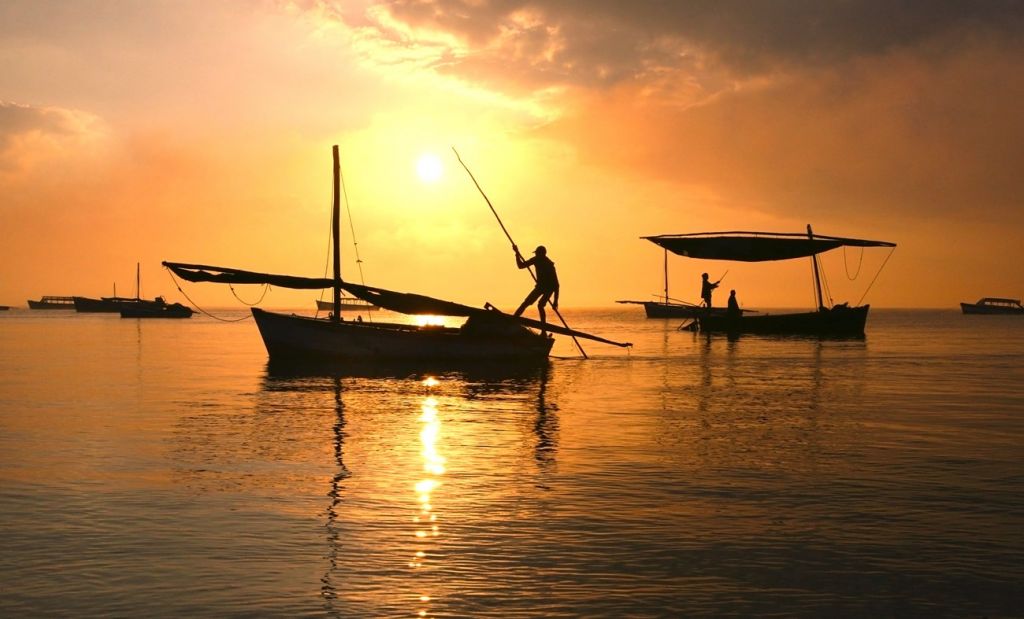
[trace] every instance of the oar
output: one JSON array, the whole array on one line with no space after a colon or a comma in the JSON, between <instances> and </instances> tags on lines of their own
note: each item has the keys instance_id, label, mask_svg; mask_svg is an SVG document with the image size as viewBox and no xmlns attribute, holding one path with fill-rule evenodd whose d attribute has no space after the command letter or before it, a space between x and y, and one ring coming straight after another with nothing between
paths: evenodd
<instances>
[{"instance_id":1,"label":"oar","mask_svg":"<svg viewBox=\"0 0 1024 619\"><path fill-rule=\"evenodd\" d=\"M489 207L491 211L497 220L502 230L513 247L518 247L515 243L492 204L468 167L462 160L456 149L452 147L457 159L469 176ZM571 336L584 359L589 358L575 336ZM566 329L569 329L568 325L556 307L552 306L552 308ZM532 269L528 267L528 272L536 283L536 276ZM519 255L517 248L516 250L517 256Z\"/></svg>"}]
</instances>

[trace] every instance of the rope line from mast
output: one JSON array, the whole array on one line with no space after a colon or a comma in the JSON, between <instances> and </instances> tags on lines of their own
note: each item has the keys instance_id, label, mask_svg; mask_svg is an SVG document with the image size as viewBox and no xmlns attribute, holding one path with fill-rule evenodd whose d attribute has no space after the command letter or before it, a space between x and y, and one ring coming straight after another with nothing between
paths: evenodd
<instances>
[{"instance_id":1,"label":"rope line from mast","mask_svg":"<svg viewBox=\"0 0 1024 619\"><path fill-rule=\"evenodd\" d=\"M858 307L862 303L868 292L871 288L895 251L895 247L892 247L889 253L886 257L882 264L879 268L875 275L860 299L857 303Z\"/></svg>"},{"instance_id":2,"label":"rope line from mast","mask_svg":"<svg viewBox=\"0 0 1024 619\"><path fill-rule=\"evenodd\" d=\"M229 283L229 287L232 293L238 301L247 306L252 307L260 304L263 300L271 288L269 284L263 284L264 288L263 292L260 297L257 301L253 303L249 303L239 297L233 285Z\"/></svg>"},{"instance_id":3,"label":"rope line from mast","mask_svg":"<svg viewBox=\"0 0 1024 619\"><path fill-rule=\"evenodd\" d=\"M865 249L864 247L860 247L860 255L857 267L857 270L855 274L851 276L849 271L849 267L847 263L847 246L843 245L844 266L848 280L850 281L854 281L858 278L862 268Z\"/></svg>"},{"instance_id":4,"label":"rope line from mast","mask_svg":"<svg viewBox=\"0 0 1024 619\"><path fill-rule=\"evenodd\" d=\"M209 317L219 321L229 323L238 322L249 319L253 316L250 314L237 319L227 319L216 316L198 306L181 287L174 275L168 267L167 271L175 286L196 310L197 311Z\"/></svg>"}]
</instances>

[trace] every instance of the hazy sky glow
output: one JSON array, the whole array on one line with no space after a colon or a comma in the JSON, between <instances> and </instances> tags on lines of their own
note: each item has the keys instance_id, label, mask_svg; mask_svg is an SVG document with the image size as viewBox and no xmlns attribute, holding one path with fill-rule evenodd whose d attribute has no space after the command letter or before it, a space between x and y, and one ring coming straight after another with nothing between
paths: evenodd
<instances>
[{"instance_id":1,"label":"hazy sky glow","mask_svg":"<svg viewBox=\"0 0 1024 619\"><path fill-rule=\"evenodd\" d=\"M117 280L120 292L131 291L135 262L143 262L144 294L182 298L158 264L167 259L314 276L324 273L330 196L330 144L341 145L343 170L368 283L468 302L513 306L530 287L495 220L450 151L457 147L522 247L546 244L559 268L566 306L600 306L622 298L645 299L661 289L661 252L640 235L721 230L801 231L808 222L823 234L885 239L900 245L866 300L876 305L953 307L960 300L1024 294L1024 207L1024 114L1024 5L1020 2L775 2L562 0L549 2L459 0L50 2L10 0L0 5L0 229L6 258L0 267L0 304L18 305L44 294L104 295ZM807 264L729 265L671 259L673 295L695 300L700 271L730 272L727 282L748 306L803 306L811 302ZM862 277L850 283L860 252L827 257L835 301L858 301L886 252L865 253ZM189 285L192 298L215 306L235 303L228 290L211 285ZM269 305L309 305L306 293L273 290ZM441 158L437 179L425 183L417 167L425 153ZM346 275L354 275L351 246L346 242Z\"/></svg>"}]
</instances>

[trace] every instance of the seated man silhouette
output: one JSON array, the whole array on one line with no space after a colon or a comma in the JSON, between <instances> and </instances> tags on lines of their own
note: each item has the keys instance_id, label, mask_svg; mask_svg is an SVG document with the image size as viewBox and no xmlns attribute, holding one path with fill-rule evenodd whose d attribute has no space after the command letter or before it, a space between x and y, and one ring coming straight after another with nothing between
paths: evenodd
<instances>
[{"instance_id":1,"label":"seated man silhouette","mask_svg":"<svg viewBox=\"0 0 1024 619\"><path fill-rule=\"evenodd\" d=\"M731 289L727 307L727 316L731 319L737 318L741 316L741 310L738 303L735 290Z\"/></svg>"},{"instance_id":2,"label":"seated man silhouette","mask_svg":"<svg viewBox=\"0 0 1024 619\"><path fill-rule=\"evenodd\" d=\"M534 256L528 260L524 260L517 247L513 245L516 257L516 264L519 269L524 269L533 266L536 270L536 284L513 315L520 316L528 306L537 302L541 323L546 322L546 314L543 306L550 301L553 308L557 311L559 296L559 284L554 263L547 256L547 252L545 246L538 246L534 252Z\"/></svg>"}]
</instances>

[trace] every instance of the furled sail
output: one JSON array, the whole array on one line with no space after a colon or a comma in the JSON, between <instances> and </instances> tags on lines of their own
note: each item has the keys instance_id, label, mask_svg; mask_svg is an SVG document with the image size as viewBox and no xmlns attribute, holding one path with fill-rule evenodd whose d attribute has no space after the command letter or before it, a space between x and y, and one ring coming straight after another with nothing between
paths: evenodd
<instances>
[{"instance_id":1,"label":"furled sail","mask_svg":"<svg viewBox=\"0 0 1024 619\"><path fill-rule=\"evenodd\" d=\"M236 284L267 284L283 288L296 289L324 289L333 287L333 280L328 278L309 278L293 276L259 273L224 267L170 262L163 260L162 265L166 267L179 277L189 282L206 282Z\"/></svg>"},{"instance_id":2,"label":"furled sail","mask_svg":"<svg viewBox=\"0 0 1024 619\"><path fill-rule=\"evenodd\" d=\"M843 246L862 247L895 247L894 243L889 242L825 236L796 233L789 234L781 233L744 232L724 232L650 236L642 237L678 255L692 258L754 262L782 260L807 257Z\"/></svg>"},{"instance_id":3,"label":"furled sail","mask_svg":"<svg viewBox=\"0 0 1024 619\"><path fill-rule=\"evenodd\" d=\"M339 287L357 297L385 309L410 315L473 316L494 319L505 319L552 333L585 338L622 347L631 346L631 344L617 342L550 323L545 324L529 318L512 316L493 309L478 308L417 294L398 292L341 281ZM327 278L310 278L252 272L231 268L163 261L162 264L184 280L192 282L208 282L234 284L265 284L294 289L321 289L334 287L334 280Z\"/></svg>"}]
</instances>

